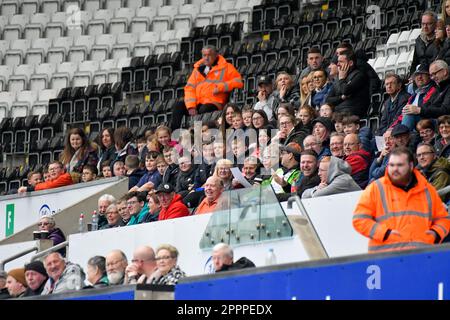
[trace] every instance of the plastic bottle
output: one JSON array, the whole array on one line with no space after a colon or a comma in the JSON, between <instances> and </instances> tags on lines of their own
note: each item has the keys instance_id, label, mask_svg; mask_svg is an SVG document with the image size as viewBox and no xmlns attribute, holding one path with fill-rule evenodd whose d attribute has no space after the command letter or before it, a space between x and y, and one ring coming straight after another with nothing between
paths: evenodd
<instances>
[{"instance_id":1,"label":"plastic bottle","mask_svg":"<svg viewBox=\"0 0 450 320\"><path fill-rule=\"evenodd\" d=\"M93 211L92 220L92 231L94 231L98 230L98 218L97 211L95 210Z\"/></svg>"},{"instance_id":2,"label":"plastic bottle","mask_svg":"<svg viewBox=\"0 0 450 320\"><path fill-rule=\"evenodd\" d=\"M265 263L266 266L273 265L277 264L276 260L276 256L273 248L269 248L268 252L266 256Z\"/></svg>"},{"instance_id":3,"label":"plastic bottle","mask_svg":"<svg viewBox=\"0 0 450 320\"><path fill-rule=\"evenodd\" d=\"M83 233L85 231L84 226L84 213L82 213L80 214L79 223L79 233Z\"/></svg>"}]
</instances>

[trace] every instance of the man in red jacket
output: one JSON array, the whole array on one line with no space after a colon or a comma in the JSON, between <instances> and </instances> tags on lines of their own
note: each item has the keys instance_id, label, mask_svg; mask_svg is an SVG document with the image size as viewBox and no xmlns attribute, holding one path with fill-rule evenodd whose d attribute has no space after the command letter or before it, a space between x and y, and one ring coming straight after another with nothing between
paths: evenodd
<instances>
[{"instance_id":1,"label":"man in red jacket","mask_svg":"<svg viewBox=\"0 0 450 320\"><path fill-rule=\"evenodd\" d=\"M169 184L161 184L156 191L157 196L162 208L159 217L159 221L189 216L189 211L185 204L182 201L182 197L178 194L176 194L173 187Z\"/></svg>"},{"instance_id":2,"label":"man in red jacket","mask_svg":"<svg viewBox=\"0 0 450 320\"><path fill-rule=\"evenodd\" d=\"M344 160L351 166L352 170L351 176L359 186L363 189L367 186L368 182L369 174L369 170L371 162L371 158L370 153L363 149L362 148L360 140L357 134L352 133L346 135L344 139Z\"/></svg>"},{"instance_id":3,"label":"man in red jacket","mask_svg":"<svg viewBox=\"0 0 450 320\"><path fill-rule=\"evenodd\" d=\"M48 169L50 177L48 181L36 184L36 186L20 187L18 190L18 194L27 192L43 190L56 188L73 184L74 183L70 174L64 171L64 167L62 163L58 161L54 161L50 163Z\"/></svg>"}]
</instances>

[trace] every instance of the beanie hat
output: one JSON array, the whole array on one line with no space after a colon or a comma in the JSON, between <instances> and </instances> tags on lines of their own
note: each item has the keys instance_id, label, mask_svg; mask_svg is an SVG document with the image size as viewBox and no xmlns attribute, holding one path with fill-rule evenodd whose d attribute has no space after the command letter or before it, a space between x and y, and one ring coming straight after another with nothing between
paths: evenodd
<instances>
[{"instance_id":1,"label":"beanie hat","mask_svg":"<svg viewBox=\"0 0 450 320\"><path fill-rule=\"evenodd\" d=\"M13 269L8 272L8 276L9 276L13 277L16 281L20 282L23 286L27 287L27 285L25 277L25 269L23 268L16 268L18 269Z\"/></svg>"},{"instance_id":2,"label":"beanie hat","mask_svg":"<svg viewBox=\"0 0 450 320\"><path fill-rule=\"evenodd\" d=\"M31 270L39 273L47 277L48 276L45 268L42 262L40 261L33 261L26 265L25 266L25 272Z\"/></svg>"}]
</instances>

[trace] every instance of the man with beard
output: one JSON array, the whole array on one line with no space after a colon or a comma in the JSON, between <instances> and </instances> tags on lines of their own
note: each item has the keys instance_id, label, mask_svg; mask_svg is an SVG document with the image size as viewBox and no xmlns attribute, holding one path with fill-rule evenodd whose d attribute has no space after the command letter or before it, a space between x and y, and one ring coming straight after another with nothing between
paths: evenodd
<instances>
[{"instance_id":1,"label":"man with beard","mask_svg":"<svg viewBox=\"0 0 450 320\"><path fill-rule=\"evenodd\" d=\"M107 254L106 259L106 269L109 285L120 285L124 284L125 272L128 264L126 255L120 250L114 250Z\"/></svg>"},{"instance_id":2,"label":"man with beard","mask_svg":"<svg viewBox=\"0 0 450 320\"><path fill-rule=\"evenodd\" d=\"M450 224L447 212L436 190L414 166L413 154L406 147L399 147L392 151L389 158L388 168L384 176L368 186L362 194L353 215L353 225L356 231L369 238L369 252L374 253L421 248L440 243L449 234Z\"/></svg>"}]
</instances>

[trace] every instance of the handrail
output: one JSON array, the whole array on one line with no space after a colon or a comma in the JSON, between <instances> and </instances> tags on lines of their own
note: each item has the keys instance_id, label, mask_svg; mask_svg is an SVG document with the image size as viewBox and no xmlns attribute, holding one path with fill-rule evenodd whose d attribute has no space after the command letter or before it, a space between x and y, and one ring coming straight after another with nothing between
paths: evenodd
<instances>
[{"instance_id":1,"label":"handrail","mask_svg":"<svg viewBox=\"0 0 450 320\"><path fill-rule=\"evenodd\" d=\"M3 271L4 271L4 267L7 263L19 258L29 253L40 250L39 249L38 246L34 246L34 247L27 249L16 254L0 262L0 270Z\"/></svg>"},{"instance_id":2,"label":"handrail","mask_svg":"<svg viewBox=\"0 0 450 320\"><path fill-rule=\"evenodd\" d=\"M40 252L33 256L30 261L34 261L43 256L45 256L50 253L66 247L69 245L69 241L67 240L57 245Z\"/></svg>"},{"instance_id":3,"label":"handrail","mask_svg":"<svg viewBox=\"0 0 450 320\"><path fill-rule=\"evenodd\" d=\"M294 201L295 202L299 208L301 212L302 218L306 219L308 222L310 229L314 235L314 236L317 241L317 243L320 247L320 249L327 258L329 257L329 256L322 241L319 236L306 210L299 196L297 195L296 195L289 198L287 204L287 208L292 210L293 206Z\"/></svg>"},{"instance_id":4,"label":"handrail","mask_svg":"<svg viewBox=\"0 0 450 320\"><path fill-rule=\"evenodd\" d=\"M438 191L438 195L442 197L442 196L446 196L449 192L450 194L450 185L448 186L447 186L439 190Z\"/></svg>"}]
</instances>

